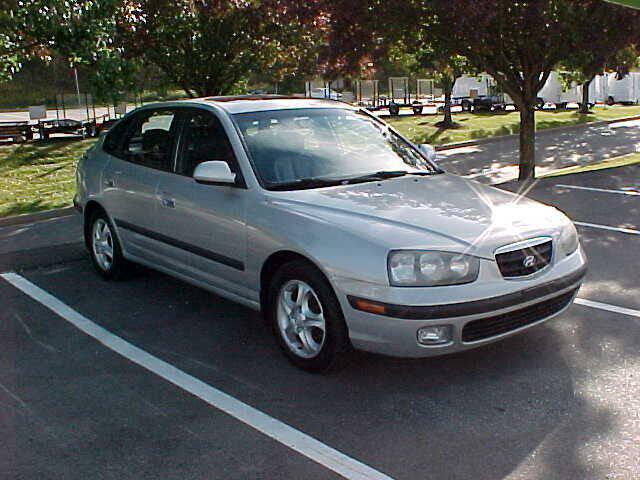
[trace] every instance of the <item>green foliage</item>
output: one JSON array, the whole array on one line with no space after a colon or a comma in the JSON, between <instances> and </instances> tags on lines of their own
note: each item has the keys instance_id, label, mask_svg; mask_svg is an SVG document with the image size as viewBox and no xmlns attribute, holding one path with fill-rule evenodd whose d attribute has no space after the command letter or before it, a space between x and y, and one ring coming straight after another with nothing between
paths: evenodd
<instances>
[{"instance_id":1,"label":"green foliage","mask_svg":"<svg viewBox=\"0 0 640 480\"><path fill-rule=\"evenodd\" d=\"M573 48L567 51L561 61L562 68L569 71L563 76L567 87L572 82L580 83L590 82L595 76L605 70L616 71L623 77L637 61L638 54L634 47L634 43L640 41L640 14L615 6L599 0L587 0L575 4L571 11L571 15L566 28L571 36Z\"/></svg>"},{"instance_id":2,"label":"green foliage","mask_svg":"<svg viewBox=\"0 0 640 480\"><path fill-rule=\"evenodd\" d=\"M14 11L16 6L16 2L12 0L0 0L0 81L10 79L20 69L22 61L20 48L18 42L18 37L16 33L16 24L14 16Z\"/></svg>"},{"instance_id":3,"label":"green foliage","mask_svg":"<svg viewBox=\"0 0 640 480\"><path fill-rule=\"evenodd\" d=\"M251 0L240 2L193 0L143 0L136 2L120 0L1 0L15 3L14 9L0 13L0 27L10 17L12 27L0 30L15 32L11 36L0 33L0 57L5 78L11 76L19 65L20 59L34 54L46 60L55 57L66 58L71 65L85 65L92 73L90 80L92 93L100 100L116 100L142 80L149 69L160 72L166 83L180 86L190 95L226 94L240 91L250 75L259 72L277 80L292 72L310 71L315 65L315 48L321 31L304 22L311 19L300 16L296 3L283 0ZM11 17L5 12L15 12Z\"/></svg>"}]
</instances>

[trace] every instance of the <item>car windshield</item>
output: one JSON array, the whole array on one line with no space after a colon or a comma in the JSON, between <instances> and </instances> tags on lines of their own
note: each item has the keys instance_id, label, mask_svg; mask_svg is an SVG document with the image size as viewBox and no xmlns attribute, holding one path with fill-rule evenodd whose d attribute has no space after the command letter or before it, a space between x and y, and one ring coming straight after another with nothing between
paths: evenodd
<instances>
[{"instance_id":1,"label":"car windshield","mask_svg":"<svg viewBox=\"0 0 640 480\"><path fill-rule=\"evenodd\" d=\"M299 109L252 112L233 115L244 138L256 173L267 189L290 189L313 188L335 184L380 180L407 174L427 174L436 173L437 169L413 147L382 123L359 111L332 108L328 109Z\"/></svg>"}]
</instances>

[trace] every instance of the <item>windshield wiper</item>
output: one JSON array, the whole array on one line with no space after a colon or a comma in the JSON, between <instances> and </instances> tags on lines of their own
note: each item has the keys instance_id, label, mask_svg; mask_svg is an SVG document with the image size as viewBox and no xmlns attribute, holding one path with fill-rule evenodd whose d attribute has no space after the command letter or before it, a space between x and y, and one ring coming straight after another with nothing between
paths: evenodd
<instances>
[{"instance_id":1,"label":"windshield wiper","mask_svg":"<svg viewBox=\"0 0 640 480\"><path fill-rule=\"evenodd\" d=\"M382 180L400 177L407 175L420 175L418 176L432 175L434 172L426 171L418 171L396 170L382 170L384 171L379 171L368 174L352 177L342 179L342 183L354 183L372 181Z\"/></svg>"},{"instance_id":2,"label":"windshield wiper","mask_svg":"<svg viewBox=\"0 0 640 480\"><path fill-rule=\"evenodd\" d=\"M316 188L339 185L344 183L344 180L340 179L317 177L312 177L308 178L302 178L287 182L277 183L271 183L267 186L269 190L292 190Z\"/></svg>"},{"instance_id":3,"label":"windshield wiper","mask_svg":"<svg viewBox=\"0 0 640 480\"><path fill-rule=\"evenodd\" d=\"M424 176L433 174L436 172L424 171L390 170L384 170L352 177L315 177L303 178L281 183L270 183L267 189L276 191L285 190L289 190L308 189L367 182L395 178L407 175L415 175Z\"/></svg>"}]
</instances>

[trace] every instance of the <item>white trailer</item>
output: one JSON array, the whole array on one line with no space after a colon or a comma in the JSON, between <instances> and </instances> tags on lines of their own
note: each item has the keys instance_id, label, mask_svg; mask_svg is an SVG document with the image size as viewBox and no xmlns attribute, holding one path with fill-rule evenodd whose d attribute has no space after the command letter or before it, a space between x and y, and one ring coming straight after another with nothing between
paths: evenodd
<instances>
[{"instance_id":1,"label":"white trailer","mask_svg":"<svg viewBox=\"0 0 640 480\"><path fill-rule=\"evenodd\" d=\"M570 88L566 88L560 79L559 73L555 71L552 71L544 85L537 95L537 102L538 108L560 108L565 107L569 103L578 103L581 96L577 85L574 82Z\"/></svg>"},{"instance_id":2,"label":"white trailer","mask_svg":"<svg viewBox=\"0 0 640 480\"><path fill-rule=\"evenodd\" d=\"M475 98L479 96L483 96L490 95L489 88L489 81L486 75L483 75L475 77L464 75L457 79L452 92L452 98Z\"/></svg>"},{"instance_id":3,"label":"white trailer","mask_svg":"<svg viewBox=\"0 0 640 480\"><path fill-rule=\"evenodd\" d=\"M596 75L592 81L589 88L589 101L592 103L605 103L607 99L607 79L605 75Z\"/></svg>"},{"instance_id":4,"label":"white trailer","mask_svg":"<svg viewBox=\"0 0 640 480\"><path fill-rule=\"evenodd\" d=\"M606 103L610 105L617 103L636 103L640 102L640 72L631 72L621 79L618 80L615 72L606 74Z\"/></svg>"}]
</instances>

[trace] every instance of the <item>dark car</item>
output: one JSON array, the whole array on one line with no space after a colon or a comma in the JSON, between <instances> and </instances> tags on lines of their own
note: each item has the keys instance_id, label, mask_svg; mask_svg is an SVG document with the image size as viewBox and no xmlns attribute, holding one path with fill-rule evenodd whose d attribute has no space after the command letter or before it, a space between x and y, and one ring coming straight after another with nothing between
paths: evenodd
<instances>
[{"instance_id":1,"label":"dark car","mask_svg":"<svg viewBox=\"0 0 640 480\"><path fill-rule=\"evenodd\" d=\"M490 112L499 111L503 111L506 109L506 105L503 99L499 96L481 96L473 99L473 110L476 112L485 111Z\"/></svg>"}]
</instances>

